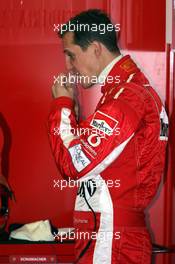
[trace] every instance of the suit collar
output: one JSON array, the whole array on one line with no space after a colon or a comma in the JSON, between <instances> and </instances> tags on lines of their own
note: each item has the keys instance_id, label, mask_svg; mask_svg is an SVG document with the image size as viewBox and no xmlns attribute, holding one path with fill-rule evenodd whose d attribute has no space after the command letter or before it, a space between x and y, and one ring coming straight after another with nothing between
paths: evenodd
<instances>
[{"instance_id":1,"label":"suit collar","mask_svg":"<svg viewBox=\"0 0 175 264\"><path fill-rule=\"evenodd\" d=\"M137 66L134 62L129 55L127 55L123 57L118 61L115 64L108 73L107 77L106 75L106 80L104 84L104 85L101 86L101 92L104 93L108 91L111 87L112 86L117 86L127 81L130 76L140 71ZM110 77L110 82L108 82L108 76L114 77L113 78L112 82ZM117 83L115 77L118 76L118 78L120 81L121 82Z\"/></svg>"}]
</instances>

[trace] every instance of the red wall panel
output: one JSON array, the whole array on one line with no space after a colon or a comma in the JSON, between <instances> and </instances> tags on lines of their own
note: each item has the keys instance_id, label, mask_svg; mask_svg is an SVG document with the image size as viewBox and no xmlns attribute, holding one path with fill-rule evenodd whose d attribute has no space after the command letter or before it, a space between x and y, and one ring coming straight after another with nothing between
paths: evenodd
<instances>
[{"instance_id":1,"label":"red wall panel","mask_svg":"<svg viewBox=\"0 0 175 264\"><path fill-rule=\"evenodd\" d=\"M67 224L71 221L71 217L65 218L64 221L60 219L60 214L70 212L70 208L74 205L71 198L68 204L69 193L72 198L72 189L68 194L66 190L61 191L57 188L54 188L53 180L59 178L59 174L54 164L48 141L46 123L51 99L50 90L53 80L53 75L60 70L60 66L56 63L55 56L57 52L58 46L54 45L29 45L27 46L15 46L1 47L1 61L3 66L0 71L1 85L0 93L1 103L1 112L9 126L11 130L11 138L12 144L10 154L10 164L9 177L10 183L15 193L16 199L16 203L12 202L10 217L11 222L17 221L20 222L26 222L35 220L56 217L61 224ZM59 198L65 200L64 207L60 206ZM49 60L48 57L48 50L49 52Z\"/></svg>"}]
</instances>

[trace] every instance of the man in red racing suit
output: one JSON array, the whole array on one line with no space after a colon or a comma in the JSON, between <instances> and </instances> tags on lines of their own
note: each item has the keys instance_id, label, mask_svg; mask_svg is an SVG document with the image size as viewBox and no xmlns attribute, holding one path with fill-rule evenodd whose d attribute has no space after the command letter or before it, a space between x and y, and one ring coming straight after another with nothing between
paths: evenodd
<instances>
[{"instance_id":1,"label":"man in red racing suit","mask_svg":"<svg viewBox=\"0 0 175 264\"><path fill-rule=\"evenodd\" d=\"M147 264L151 263L151 240L145 224L144 211L154 196L158 188L164 168L165 150L167 139L168 118L160 99L144 75L128 55L113 60L108 68L107 75L113 77L113 82L105 82L101 89L102 95L94 113L85 120L77 123L74 108L74 102L70 97L62 96L54 99L49 117L49 137L52 151L57 165L64 178L77 181L79 187L75 204L74 223L76 231L76 243L75 248L77 263L110 264L129 264L142 263ZM120 76L120 83L115 83L115 76Z\"/></svg>"}]
</instances>

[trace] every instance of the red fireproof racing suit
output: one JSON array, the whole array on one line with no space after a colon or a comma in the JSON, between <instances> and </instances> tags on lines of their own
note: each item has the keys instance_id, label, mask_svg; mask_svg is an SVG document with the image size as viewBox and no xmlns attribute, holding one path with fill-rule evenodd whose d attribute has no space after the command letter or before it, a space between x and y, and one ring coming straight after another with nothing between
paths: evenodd
<instances>
[{"instance_id":1,"label":"red fireproof racing suit","mask_svg":"<svg viewBox=\"0 0 175 264\"><path fill-rule=\"evenodd\" d=\"M49 136L51 146L56 163L63 177L67 179L76 180L79 184L75 207L74 223L76 230L76 243L75 248L77 263L110 264L129 264L142 263L147 264L151 262L151 240L144 221L144 211L156 193L163 171L165 155L165 148L167 140L168 120L165 110L158 96L144 75L128 55L126 55L116 63L108 75L113 77L113 81L107 82L102 87L102 96L94 113L85 120L77 124L75 116L73 101L67 97L61 97L54 100L49 118ZM120 76L120 83L115 82L115 76Z\"/></svg>"}]
</instances>

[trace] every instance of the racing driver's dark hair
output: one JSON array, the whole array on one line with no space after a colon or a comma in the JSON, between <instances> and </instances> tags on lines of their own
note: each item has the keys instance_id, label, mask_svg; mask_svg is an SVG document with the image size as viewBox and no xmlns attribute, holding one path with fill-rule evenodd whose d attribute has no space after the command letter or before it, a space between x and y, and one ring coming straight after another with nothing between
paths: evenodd
<instances>
[{"instance_id":1,"label":"racing driver's dark hair","mask_svg":"<svg viewBox=\"0 0 175 264\"><path fill-rule=\"evenodd\" d=\"M81 13L72 18L65 24L65 29L63 26L63 32L58 31L61 38L68 32L74 32L74 44L79 45L82 49L86 50L89 45L94 41L96 41L100 42L111 52L116 53L120 53L117 43L116 28L115 28L107 14L102 11L98 9L89 9L89 10L81 12ZM100 31L101 25L105 28L105 32ZM91 30L91 28L95 28L98 30Z\"/></svg>"}]
</instances>

